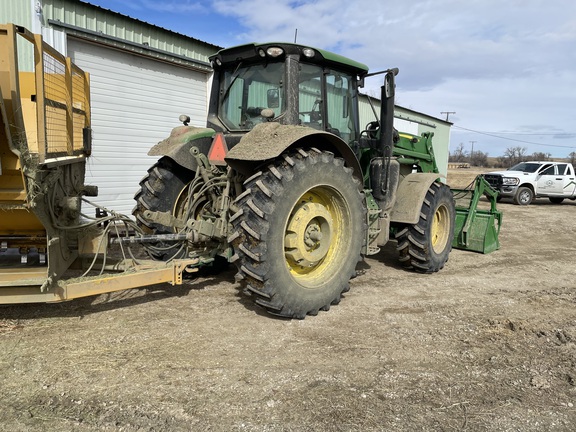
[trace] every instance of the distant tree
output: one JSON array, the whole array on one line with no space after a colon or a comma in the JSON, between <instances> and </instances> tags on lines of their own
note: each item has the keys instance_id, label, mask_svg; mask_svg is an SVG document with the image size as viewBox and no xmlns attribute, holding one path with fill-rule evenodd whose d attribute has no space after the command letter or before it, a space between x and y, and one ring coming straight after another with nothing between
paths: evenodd
<instances>
[{"instance_id":1,"label":"distant tree","mask_svg":"<svg viewBox=\"0 0 576 432\"><path fill-rule=\"evenodd\" d=\"M498 157L498 161L501 166L506 167L510 167L516 164L527 160L526 151L526 147L521 147L510 147L506 149L503 156Z\"/></svg>"},{"instance_id":2,"label":"distant tree","mask_svg":"<svg viewBox=\"0 0 576 432\"><path fill-rule=\"evenodd\" d=\"M488 153L476 150L470 157L470 164L473 166L486 167L488 164Z\"/></svg>"},{"instance_id":3,"label":"distant tree","mask_svg":"<svg viewBox=\"0 0 576 432\"><path fill-rule=\"evenodd\" d=\"M533 160L540 161L546 161L550 160L551 156L551 154L550 153L538 152L534 152L531 157Z\"/></svg>"},{"instance_id":4,"label":"distant tree","mask_svg":"<svg viewBox=\"0 0 576 432\"><path fill-rule=\"evenodd\" d=\"M568 159L571 164L574 165L576 164L576 152L572 152L568 155Z\"/></svg>"},{"instance_id":5,"label":"distant tree","mask_svg":"<svg viewBox=\"0 0 576 432\"><path fill-rule=\"evenodd\" d=\"M451 162L455 162L459 163L462 162L466 162L468 158L468 154L467 153L464 149L464 144L460 143L456 149L449 156L449 161Z\"/></svg>"}]
</instances>

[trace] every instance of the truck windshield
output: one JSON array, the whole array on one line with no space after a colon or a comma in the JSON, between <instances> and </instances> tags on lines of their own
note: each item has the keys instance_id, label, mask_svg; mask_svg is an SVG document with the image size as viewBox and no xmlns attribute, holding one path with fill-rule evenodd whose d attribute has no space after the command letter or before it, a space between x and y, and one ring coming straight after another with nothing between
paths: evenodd
<instances>
[{"instance_id":1,"label":"truck windshield","mask_svg":"<svg viewBox=\"0 0 576 432\"><path fill-rule=\"evenodd\" d=\"M267 121L261 114L262 110L267 108L272 109L276 118L282 112L284 103L283 77L284 63L275 63L240 66L234 69L224 71L221 83L219 109L218 115L222 122L231 130L251 130L255 124Z\"/></svg>"},{"instance_id":2,"label":"truck windshield","mask_svg":"<svg viewBox=\"0 0 576 432\"><path fill-rule=\"evenodd\" d=\"M543 164L536 163L532 163L524 162L513 166L507 170L514 171L519 171L527 173L533 173L537 171L541 166Z\"/></svg>"}]
</instances>

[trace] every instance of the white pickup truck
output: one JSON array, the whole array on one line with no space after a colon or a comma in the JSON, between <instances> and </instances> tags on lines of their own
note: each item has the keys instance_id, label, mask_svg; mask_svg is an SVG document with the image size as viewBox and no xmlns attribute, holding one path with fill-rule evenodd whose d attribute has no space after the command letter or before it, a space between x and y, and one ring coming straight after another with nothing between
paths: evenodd
<instances>
[{"instance_id":1,"label":"white pickup truck","mask_svg":"<svg viewBox=\"0 0 576 432\"><path fill-rule=\"evenodd\" d=\"M512 198L517 205L529 205L535 197L548 197L551 202L558 204L565 199L576 200L576 177L574 169L571 163L530 161L520 163L504 171L497 171L484 174L486 181L499 192L498 198Z\"/></svg>"}]
</instances>

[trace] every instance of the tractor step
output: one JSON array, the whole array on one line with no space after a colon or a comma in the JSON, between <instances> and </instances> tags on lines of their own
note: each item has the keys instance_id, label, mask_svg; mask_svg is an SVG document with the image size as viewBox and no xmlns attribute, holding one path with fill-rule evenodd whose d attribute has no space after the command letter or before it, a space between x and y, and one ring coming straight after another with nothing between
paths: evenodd
<instances>
[{"instance_id":1,"label":"tractor step","mask_svg":"<svg viewBox=\"0 0 576 432\"><path fill-rule=\"evenodd\" d=\"M380 247L378 247L378 241L382 228L380 218L381 209L378 206L373 199L371 201L367 200L368 207L367 216L368 229L367 230L366 255L372 255L376 254L380 251Z\"/></svg>"}]
</instances>

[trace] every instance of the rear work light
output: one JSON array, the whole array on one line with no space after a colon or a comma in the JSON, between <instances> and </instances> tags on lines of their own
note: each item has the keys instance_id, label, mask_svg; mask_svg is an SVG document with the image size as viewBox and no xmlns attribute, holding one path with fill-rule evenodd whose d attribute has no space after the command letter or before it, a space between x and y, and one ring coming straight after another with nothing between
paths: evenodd
<instances>
[{"instance_id":1,"label":"rear work light","mask_svg":"<svg viewBox=\"0 0 576 432\"><path fill-rule=\"evenodd\" d=\"M304 56L310 58L314 57L315 53L315 51L313 49L309 48L304 48L302 52L303 52Z\"/></svg>"},{"instance_id":2,"label":"rear work light","mask_svg":"<svg viewBox=\"0 0 576 432\"><path fill-rule=\"evenodd\" d=\"M269 47L266 51L267 54L272 57L277 57L281 56L284 52L284 51L282 48L278 47Z\"/></svg>"}]
</instances>

